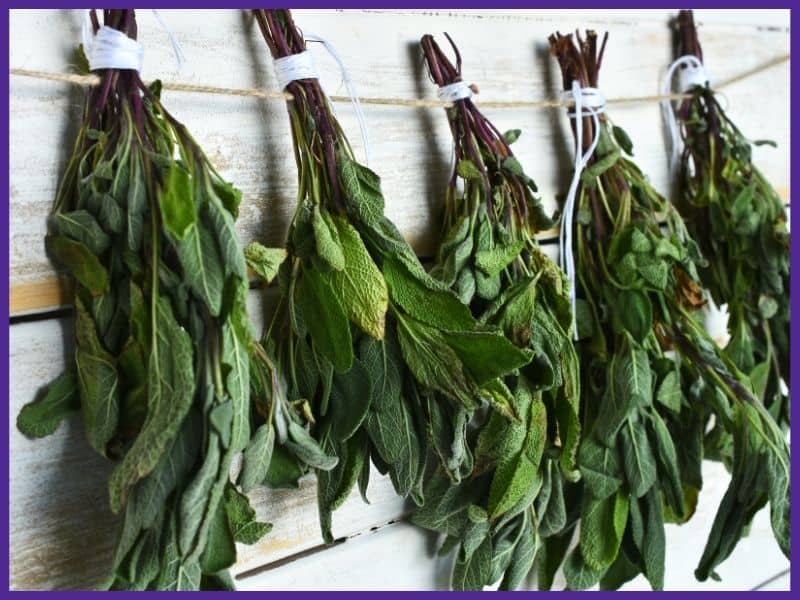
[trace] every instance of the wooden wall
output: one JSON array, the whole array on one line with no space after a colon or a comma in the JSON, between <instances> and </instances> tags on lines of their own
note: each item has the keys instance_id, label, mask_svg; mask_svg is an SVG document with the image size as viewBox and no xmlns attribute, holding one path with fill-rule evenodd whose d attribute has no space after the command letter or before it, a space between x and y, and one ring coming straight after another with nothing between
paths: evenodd
<instances>
[{"instance_id":1,"label":"wooden wall","mask_svg":"<svg viewBox=\"0 0 800 600\"><path fill-rule=\"evenodd\" d=\"M108 566L117 524L107 507L105 482L110 468L85 444L79 421L67 422L47 441L29 442L12 427L18 411L71 360L71 318L62 277L45 255L43 239L50 205L71 144L83 94L69 84L11 77L10 269L11 279L11 585L18 589L85 588L98 582ZM329 38L340 53L361 96L435 98L435 89L425 74L417 43L421 34L448 31L459 45L464 61L464 78L481 89L476 101L549 99L558 93L560 77L545 45L549 33L587 27L611 33L600 84L608 98L657 94L660 75L670 58L668 11L561 10L499 11L302 11L294 16L303 29ZM407 509L384 478L374 477L367 506L355 495L334 515L334 533L343 542L324 548L317 525L314 484L310 478L295 492L257 492L253 496L259 515L275 523L274 531L256 547L242 547L236 574L241 589L426 589L447 587L447 563L431 555L432 539L402 521ZM164 103L191 131L224 176L245 192L238 229L243 242L281 243L293 208L296 183L285 109L280 101L165 91ZM435 246L436 218L450 159L449 132L441 109L364 106L371 141L372 166L382 177L388 212L421 256L429 256ZM248 13L236 10L198 11L160 10L182 45L187 61L178 73L167 36L149 11L139 11L140 37L146 49L143 77L199 84L277 89L267 50ZM722 582L696 583L692 574L728 477L721 467L709 463L700 508L689 526L668 530L667 589L787 589L789 565L774 545L765 515L759 515L750 535L721 569ZM714 80L721 81L789 52L789 11L729 11L697 11L706 64ZM789 64L784 63L724 89L730 114L747 135L776 140L778 148L758 147L754 159L789 203ZM515 150L551 208L568 183L573 159L564 110L494 109L486 111L500 129L522 128ZM10 67L66 73L80 35L82 11L11 10ZM658 188L668 193L663 132L657 103L610 105L610 117L630 133L638 162ZM325 88L332 94L346 93L331 57L315 44L313 50ZM336 109L359 157L364 151L351 107L341 103ZM259 292L252 291L251 308L257 322L263 310ZM646 587L639 579L629 584L630 589Z\"/></svg>"}]
</instances>

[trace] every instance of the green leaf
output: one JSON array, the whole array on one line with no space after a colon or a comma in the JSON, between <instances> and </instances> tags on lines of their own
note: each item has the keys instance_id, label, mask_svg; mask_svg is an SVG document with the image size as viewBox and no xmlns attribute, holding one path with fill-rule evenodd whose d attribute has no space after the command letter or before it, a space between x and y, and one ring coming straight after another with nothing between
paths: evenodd
<instances>
[{"instance_id":1,"label":"green leaf","mask_svg":"<svg viewBox=\"0 0 800 600\"><path fill-rule=\"evenodd\" d=\"M98 338L94 322L79 297L75 297L76 316L76 350L75 357L85 432L90 444L98 453L105 455L107 445L116 434L119 417L119 380L115 359L103 346Z\"/></svg>"},{"instance_id":2,"label":"green leaf","mask_svg":"<svg viewBox=\"0 0 800 600\"><path fill-rule=\"evenodd\" d=\"M388 307L388 294L386 283L355 228L342 217L333 217L339 237L345 261L344 269L321 274L321 277L327 280L349 319L369 335L376 339L382 339L384 335L385 317Z\"/></svg>"},{"instance_id":3,"label":"green leaf","mask_svg":"<svg viewBox=\"0 0 800 600\"><path fill-rule=\"evenodd\" d=\"M130 180L127 192L127 240L128 248L137 252L141 247L144 234L144 220L147 209L147 191L141 164L140 154L132 151L130 162Z\"/></svg>"},{"instance_id":4,"label":"green leaf","mask_svg":"<svg viewBox=\"0 0 800 600\"><path fill-rule=\"evenodd\" d=\"M462 215L445 235L438 249L435 264L429 274L450 287L455 281L469 271L464 269L472 254L473 244L473 238L471 230L472 221L469 215Z\"/></svg>"},{"instance_id":5,"label":"green leaf","mask_svg":"<svg viewBox=\"0 0 800 600\"><path fill-rule=\"evenodd\" d=\"M506 143L510 145L517 141L521 134L521 129L513 129L507 131L502 135Z\"/></svg>"},{"instance_id":6,"label":"green leaf","mask_svg":"<svg viewBox=\"0 0 800 600\"><path fill-rule=\"evenodd\" d=\"M339 271L345 268L345 259L339 239L338 230L329 213L320 211L319 207L315 205L312 211L312 224L316 246L317 256L331 269Z\"/></svg>"},{"instance_id":7,"label":"green leaf","mask_svg":"<svg viewBox=\"0 0 800 600\"><path fill-rule=\"evenodd\" d=\"M615 148L603 156L598 158L593 164L585 169L581 175L581 180L584 185L591 188L595 186L598 178L602 175L617 163L621 157L619 149Z\"/></svg>"},{"instance_id":8,"label":"green leaf","mask_svg":"<svg viewBox=\"0 0 800 600\"><path fill-rule=\"evenodd\" d=\"M264 423L258 428L245 449L243 455L242 469L238 478L238 482L244 492L249 492L261 484L267 477L272 457L275 438L275 431L273 425L269 423Z\"/></svg>"},{"instance_id":9,"label":"green leaf","mask_svg":"<svg viewBox=\"0 0 800 600\"><path fill-rule=\"evenodd\" d=\"M159 295L154 306L153 322L155 327L151 344L148 368L148 412L141 430L120 464L113 470L109 481L111 511L117 513L121 509L132 486L152 471L174 438L191 405L195 388L192 343L187 332L175 321L168 298Z\"/></svg>"},{"instance_id":10,"label":"green leaf","mask_svg":"<svg viewBox=\"0 0 800 600\"><path fill-rule=\"evenodd\" d=\"M337 156L337 162L342 189L349 201L348 209L352 211L363 224L370 227L375 227L383 220L384 202L380 187L380 179L373 171L349 158L343 152Z\"/></svg>"},{"instance_id":11,"label":"green leaf","mask_svg":"<svg viewBox=\"0 0 800 600\"><path fill-rule=\"evenodd\" d=\"M372 402L365 423L371 442L385 463L391 465L390 474L396 492L403 497L407 496L417 481L419 461L422 450L420 438L417 432L411 407L402 392L402 382L400 367L402 359L396 338L394 334L386 336L383 342L378 342L369 338L364 338L360 345L360 357L370 376Z\"/></svg>"},{"instance_id":12,"label":"green leaf","mask_svg":"<svg viewBox=\"0 0 800 600\"><path fill-rule=\"evenodd\" d=\"M652 329L653 325L652 305L646 293L639 290L622 290L617 296L617 301L616 312L619 316L622 327L638 342L642 342L648 336Z\"/></svg>"},{"instance_id":13,"label":"green leaf","mask_svg":"<svg viewBox=\"0 0 800 600\"><path fill-rule=\"evenodd\" d=\"M327 544L333 543L332 527L332 513L346 500L356 483L367 459L366 453L367 447L365 433L361 429L358 434L352 437L346 442L337 446L338 463L332 470L317 472L318 490L318 507L323 538ZM330 440L322 439L326 450L331 451L333 445Z\"/></svg>"},{"instance_id":14,"label":"green leaf","mask_svg":"<svg viewBox=\"0 0 800 600\"><path fill-rule=\"evenodd\" d=\"M488 276L494 276L498 274L518 257L524 246L524 242L520 240L504 245L496 245L492 249L479 251L475 255L475 266Z\"/></svg>"},{"instance_id":15,"label":"green leaf","mask_svg":"<svg viewBox=\"0 0 800 600\"><path fill-rule=\"evenodd\" d=\"M185 419L177 436L169 451L162 458L151 474L136 486L129 501L129 507L133 505L132 515L142 528L150 528L155 523L169 496L176 487L184 485L196 460L201 441L202 429L201 420L198 413L193 412ZM126 521L128 515L126 510Z\"/></svg>"},{"instance_id":16,"label":"green leaf","mask_svg":"<svg viewBox=\"0 0 800 600\"><path fill-rule=\"evenodd\" d=\"M344 442L354 435L366 418L371 404L371 380L370 375L362 362L356 358L350 370L343 374L334 374L333 385L331 393L331 429L333 437L339 443Z\"/></svg>"},{"instance_id":17,"label":"green leaf","mask_svg":"<svg viewBox=\"0 0 800 600\"><path fill-rule=\"evenodd\" d=\"M216 177L212 177L212 187L214 192L229 214L234 218L238 217L238 209L242 199L242 192L230 183Z\"/></svg>"},{"instance_id":18,"label":"green leaf","mask_svg":"<svg viewBox=\"0 0 800 600\"><path fill-rule=\"evenodd\" d=\"M508 457L500 463L492 480L488 505L488 511L492 519L496 519L515 505L529 489L541 485L541 459L547 437L547 417L545 405L538 393L530 401L526 424L526 433L523 445L516 456ZM524 389L525 384L520 384L518 393L531 393Z\"/></svg>"},{"instance_id":19,"label":"green leaf","mask_svg":"<svg viewBox=\"0 0 800 600\"><path fill-rule=\"evenodd\" d=\"M612 126L612 132L613 136L616 142L621 148L625 153L631 156L633 155L633 146L632 142L626 132L622 128L617 126Z\"/></svg>"},{"instance_id":20,"label":"green leaf","mask_svg":"<svg viewBox=\"0 0 800 600\"><path fill-rule=\"evenodd\" d=\"M289 438L285 443L286 448L290 450L299 460L308 465L322 471L328 471L336 467L339 461L337 457L327 453L309 433L302 427L291 420L288 425Z\"/></svg>"},{"instance_id":21,"label":"green leaf","mask_svg":"<svg viewBox=\"0 0 800 600\"><path fill-rule=\"evenodd\" d=\"M298 479L304 474L298 462L290 452L289 450L279 445L275 445L267 473L263 482L266 485L274 489L287 488L293 489L298 487Z\"/></svg>"},{"instance_id":22,"label":"green leaf","mask_svg":"<svg viewBox=\"0 0 800 600\"><path fill-rule=\"evenodd\" d=\"M188 226L174 244L183 269L184 278L194 293L207 305L212 316L219 316L222 300L224 281L224 269L218 246L213 234L202 222L199 221Z\"/></svg>"},{"instance_id":23,"label":"green leaf","mask_svg":"<svg viewBox=\"0 0 800 600\"><path fill-rule=\"evenodd\" d=\"M582 505L580 535L580 549L582 557L590 569L596 571L604 570L614 562L620 547L628 516L628 499L621 491L602 500L590 499L585 499Z\"/></svg>"},{"instance_id":24,"label":"green leaf","mask_svg":"<svg viewBox=\"0 0 800 600\"><path fill-rule=\"evenodd\" d=\"M644 535L641 552L645 567L644 571L654 590L662 590L664 586L665 562L665 548L666 544L662 501L659 491L653 486L640 502L645 511L644 530Z\"/></svg>"},{"instance_id":25,"label":"green leaf","mask_svg":"<svg viewBox=\"0 0 800 600\"><path fill-rule=\"evenodd\" d=\"M659 481L658 487L676 518L683 519L685 514L684 491L680 471L677 452L670 432L660 415L655 411L651 411L648 423L652 446L654 450L658 465Z\"/></svg>"},{"instance_id":26,"label":"green leaf","mask_svg":"<svg viewBox=\"0 0 800 600\"><path fill-rule=\"evenodd\" d=\"M477 590L482 590L484 586L488 585L491 572L492 545L490 536L486 536L476 550L466 558L461 552L458 556L453 570L451 584L454 591Z\"/></svg>"},{"instance_id":27,"label":"green leaf","mask_svg":"<svg viewBox=\"0 0 800 600\"><path fill-rule=\"evenodd\" d=\"M618 590L621 586L630 581L640 574L640 568L629 560L623 546L623 551L619 552L615 561L604 574L600 582L600 590L605 591L609 591Z\"/></svg>"},{"instance_id":28,"label":"green leaf","mask_svg":"<svg viewBox=\"0 0 800 600\"><path fill-rule=\"evenodd\" d=\"M524 171L519 161L515 156L511 155L506 158L502 161L502 169L515 175L519 177L525 177Z\"/></svg>"},{"instance_id":29,"label":"green leaf","mask_svg":"<svg viewBox=\"0 0 800 600\"><path fill-rule=\"evenodd\" d=\"M257 275L267 283L270 283L278 273L279 268L288 255L284 248L268 248L256 242L252 242L245 248L244 253L247 264Z\"/></svg>"},{"instance_id":30,"label":"green leaf","mask_svg":"<svg viewBox=\"0 0 800 600\"><path fill-rule=\"evenodd\" d=\"M468 510L470 506L479 501L485 494L487 490L487 483L486 478L473 478L465 480L462 485L453 485L443 471L439 470L426 479L424 486L424 495L426 502L413 513L411 519L412 523L423 528L460 539L465 528L469 522Z\"/></svg>"},{"instance_id":31,"label":"green leaf","mask_svg":"<svg viewBox=\"0 0 800 600\"><path fill-rule=\"evenodd\" d=\"M618 450L613 447L608 447L598 442L592 437L583 439L579 452L579 459L580 471L587 491L595 500L602 500L615 493L622 484L623 471L619 461Z\"/></svg>"},{"instance_id":32,"label":"green leaf","mask_svg":"<svg viewBox=\"0 0 800 600\"><path fill-rule=\"evenodd\" d=\"M188 591L200 589L201 571L199 563L195 560L184 560L179 550L177 541L178 533L177 516L173 513L164 532L161 568L154 587L160 590L171 591Z\"/></svg>"},{"instance_id":33,"label":"green leaf","mask_svg":"<svg viewBox=\"0 0 800 600\"><path fill-rule=\"evenodd\" d=\"M215 195L208 195L204 210L204 218L207 224L213 231L219 250L224 274L232 274L245 283L247 279L246 268L246 262L239 243L234 219Z\"/></svg>"},{"instance_id":34,"label":"green leaf","mask_svg":"<svg viewBox=\"0 0 800 600\"><path fill-rule=\"evenodd\" d=\"M752 184L742 188L732 201L731 206L731 216L734 221L739 221L753 211L753 201L755 194L755 186Z\"/></svg>"},{"instance_id":35,"label":"green leaf","mask_svg":"<svg viewBox=\"0 0 800 600\"><path fill-rule=\"evenodd\" d=\"M217 488L227 480L227 473L222 468L223 455L218 433L212 429L206 432L205 453L201 463L183 492L180 499L179 513L181 525L178 534L178 542L182 555L194 557L202 550L212 523L219 500ZM220 477L225 473L225 478ZM214 402L219 400L215 397Z\"/></svg>"},{"instance_id":36,"label":"green leaf","mask_svg":"<svg viewBox=\"0 0 800 600\"><path fill-rule=\"evenodd\" d=\"M444 331L443 335L447 343L456 353L475 382L480 386L488 383L495 378L504 376L529 363L533 354L528 350L517 347L511 342L499 331ZM491 360L486 359L491 356Z\"/></svg>"},{"instance_id":37,"label":"green leaf","mask_svg":"<svg viewBox=\"0 0 800 600\"><path fill-rule=\"evenodd\" d=\"M635 498L640 498L655 484L657 476L656 463L647 435L646 429L641 422L629 418L620 430L621 450L626 477L630 492Z\"/></svg>"},{"instance_id":38,"label":"green leaf","mask_svg":"<svg viewBox=\"0 0 800 600\"><path fill-rule=\"evenodd\" d=\"M467 373L458 355L449 345L442 332L413 318L398 315L398 338L404 360L417 381L429 389L436 390L469 409L477 407L477 388Z\"/></svg>"},{"instance_id":39,"label":"green leaf","mask_svg":"<svg viewBox=\"0 0 800 600\"><path fill-rule=\"evenodd\" d=\"M225 488L224 510L233 539L239 543L251 545L257 542L272 529L272 524L256 521L256 511L251 507L248 497L237 491L235 487L229 484ZM211 545L211 537L208 544Z\"/></svg>"},{"instance_id":40,"label":"green leaf","mask_svg":"<svg viewBox=\"0 0 800 600\"><path fill-rule=\"evenodd\" d=\"M174 161L164 174L160 204L163 225L166 231L172 235L176 240L183 240L190 228L198 222L195 202L192 178L188 171Z\"/></svg>"},{"instance_id":41,"label":"green leaf","mask_svg":"<svg viewBox=\"0 0 800 600\"><path fill-rule=\"evenodd\" d=\"M634 346L629 338L617 354L612 358L608 373L609 384L603 397L599 414L595 424L595 431L602 441L610 443L619 428L632 411L639 407L649 406L652 402L652 375L648 356L646 352Z\"/></svg>"},{"instance_id":42,"label":"green leaf","mask_svg":"<svg viewBox=\"0 0 800 600\"><path fill-rule=\"evenodd\" d=\"M29 438L40 438L53 434L63 419L80 410L80 400L78 380L74 371L67 370L49 384L45 393L23 407L17 417L16 425L19 431Z\"/></svg>"},{"instance_id":43,"label":"green leaf","mask_svg":"<svg viewBox=\"0 0 800 600\"><path fill-rule=\"evenodd\" d=\"M475 322L468 308L447 288L427 275L421 268L412 270L406 262L394 257L386 257L383 262L383 273L393 303L398 306L415 319L433 327L454 331L474 328Z\"/></svg>"},{"instance_id":44,"label":"green leaf","mask_svg":"<svg viewBox=\"0 0 800 600\"><path fill-rule=\"evenodd\" d=\"M539 546L535 531L533 526L531 517L526 513L524 516L524 522L517 542L514 549L511 559L499 588L500 590L509 591L518 589L524 583L525 579L532 568Z\"/></svg>"},{"instance_id":45,"label":"green leaf","mask_svg":"<svg viewBox=\"0 0 800 600\"><path fill-rule=\"evenodd\" d=\"M473 162L467 159L462 159L458 161L456 169L458 175L464 179L482 179L483 174Z\"/></svg>"},{"instance_id":46,"label":"green leaf","mask_svg":"<svg viewBox=\"0 0 800 600\"><path fill-rule=\"evenodd\" d=\"M200 567L203 572L217 572L231 567L236 562L236 549L225 505L218 503L210 525L207 543L200 556Z\"/></svg>"},{"instance_id":47,"label":"green leaf","mask_svg":"<svg viewBox=\"0 0 800 600\"><path fill-rule=\"evenodd\" d=\"M110 246L110 238L102 229L95 219L88 211L81 209L70 212L58 212L53 217L57 229L60 234L84 245L95 255L103 253Z\"/></svg>"},{"instance_id":48,"label":"green leaf","mask_svg":"<svg viewBox=\"0 0 800 600\"><path fill-rule=\"evenodd\" d=\"M47 240L49 249L59 263L64 265L75 279L94 296L105 294L108 290L109 282L108 272L96 256L86 245L62 236L48 236Z\"/></svg>"},{"instance_id":49,"label":"green leaf","mask_svg":"<svg viewBox=\"0 0 800 600\"><path fill-rule=\"evenodd\" d=\"M538 510L539 518L538 533L542 538L546 538L561 532L565 527L567 520L566 508L562 478L561 474L557 468L558 464L551 460L547 463L548 467L544 473L549 481L550 492L545 505ZM537 496L537 508L539 499Z\"/></svg>"},{"instance_id":50,"label":"green leaf","mask_svg":"<svg viewBox=\"0 0 800 600\"><path fill-rule=\"evenodd\" d=\"M596 585L605 573L606 569L593 569L582 557L581 547L577 546L569 555L564 563L563 570L567 585L568 590L586 590Z\"/></svg>"},{"instance_id":51,"label":"green leaf","mask_svg":"<svg viewBox=\"0 0 800 600\"><path fill-rule=\"evenodd\" d=\"M346 372L351 368L353 361L353 347L348 317L340 301L340 295L334 292L324 275L312 268L306 268L297 282L294 292L293 301L302 316L313 342L314 349L330 360L336 370L340 372Z\"/></svg>"},{"instance_id":52,"label":"green leaf","mask_svg":"<svg viewBox=\"0 0 800 600\"><path fill-rule=\"evenodd\" d=\"M680 412L683 395L680 382L680 377L678 371L671 371L666 374L659 387L656 396L656 400L661 404L672 411L676 414Z\"/></svg>"}]
</instances>

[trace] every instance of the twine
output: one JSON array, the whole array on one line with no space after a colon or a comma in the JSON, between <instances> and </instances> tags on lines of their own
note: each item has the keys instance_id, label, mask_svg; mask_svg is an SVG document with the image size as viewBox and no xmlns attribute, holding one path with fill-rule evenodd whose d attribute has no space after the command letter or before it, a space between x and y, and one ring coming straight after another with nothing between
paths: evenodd
<instances>
[{"instance_id":1,"label":"twine","mask_svg":"<svg viewBox=\"0 0 800 600\"><path fill-rule=\"evenodd\" d=\"M291 94L280 91L274 91L257 88L233 88L162 81L162 90L281 100L285 101L294 99ZM83 75L11 68L10 75L67 83L83 86L94 86L100 84L100 77L93 75ZM450 108L454 103L440 100L415 99L384 97L358 97L359 102L364 105L395 106L410 108ZM490 101L477 103L483 108L504 109L527 108L541 109L548 108L570 107L574 105L573 100L541 100L539 101ZM762 64L717 83L714 88L718 90L754 76L790 60L790 55L786 54L773 58ZM675 93L632 97L610 98L605 101L607 105L639 104L691 98L691 94ZM332 95L328 97L333 102L351 102L350 96Z\"/></svg>"}]
</instances>

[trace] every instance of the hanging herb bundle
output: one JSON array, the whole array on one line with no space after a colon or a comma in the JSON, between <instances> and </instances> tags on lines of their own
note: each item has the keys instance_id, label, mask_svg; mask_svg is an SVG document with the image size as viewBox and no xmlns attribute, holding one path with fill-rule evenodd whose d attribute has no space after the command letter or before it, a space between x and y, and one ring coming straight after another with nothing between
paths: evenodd
<instances>
[{"instance_id":1,"label":"hanging herb bundle","mask_svg":"<svg viewBox=\"0 0 800 600\"><path fill-rule=\"evenodd\" d=\"M428 436L437 437L444 428L464 428L460 408L471 410L485 399L502 412L518 419L511 394L500 378L529 361L529 353L512 345L498 328L480 325L447 286L428 275L395 226L383 215L384 203L378 176L357 162L317 79L299 79L286 85L293 98L287 102L299 175L298 204L287 239L288 257L279 270L281 313L266 333L264 342L291 404L307 407L306 421L313 424L313 435L324 455L335 459L326 465L305 460L306 453L295 453L294 464L302 472L302 462L317 469L320 518L325 539L332 542L331 515L358 481L363 496L366 492L371 458L381 473L389 472L398 493L423 503L422 476L427 456ZM258 10L254 13L274 60L305 52L305 42L287 10Z\"/></svg>"},{"instance_id":2,"label":"hanging herb bundle","mask_svg":"<svg viewBox=\"0 0 800 600\"><path fill-rule=\"evenodd\" d=\"M72 410L81 410L87 440L96 451L116 463L109 480L110 509L124 515L109 586L114 589L195 589L233 586L226 570L236 559L235 542L253 543L269 530L269 524L257 522L247 500L229 481L230 464L249 439L249 358L251 335L245 309L246 271L233 224L241 194L218 175L188 131L165 110L159 98L159 83L146 87L135 70L110 68L97 71L102 83L89 91L83 121L48 223L47 246L52 257L71 274L75 282L75 361L41 399L23 408L17 426L30 437L49 435ZM137 29L134 10L105 10L102 30L95 12L91 13L94 31L110 44L122 36L136 40Z\"/></svg>"},{"instance_id":3,"label":"hanging herb bundle","mask_svg":"<svg viewBox=\"0 0 800 600\"><path fill-rule=\"evenodd\" d=\"M469 413L472 424L468 440L454 440L470 448L470 461L453 466L448 460L427 479L425 505L415 512L412 522L447 536L440 552L457 551L452 580L453 589L480 589L501 580L500 589L517 589L531 568L541 540L560 531L566 522L563 478L577 479L576 459L580 430L578 418L579 382L577 355L571 340L572 318L566 283L560 270L543 252L533 236L553 225L535 195L537 186L524 172L509 146L521 134L517 129L502 135L466 95L446 111L454 142L455 166L447 191L444 209L444 234L432 274L452 288L482 323L499 326L513 343L532 352L532 361L504 381L513 395L518 421L496 411L487 415ZM441 89L461 83L461 58L454 43L455 67L429 34L420 41L432 80Z\"/></svg>"},{"instance_id":4,"label":"hanging herb bundle","mask_svg":"<svg viewBox=\"0 0 800 600\"><path fill-rule=\"evenodd\" d=\"M725 349L728 356L754 383L757 395L777 421L788 426L789 420L789 328L789 237L786 212L780 197L752 162L752 145L770 142L749 142L722 109L710 85L694 85L690 91L691 97L680 102L676 116L679 122L683 148L677 168L678 183L677 206L709 264L700 270L701 280L717 305L727 304L730 339ZM676 24L677 56L693 56L702 63L702 50L699 43L692 11L679 12Z\"/></svg>"},{"instance_id":5,"label":"hanging herb bundle","mask_svg":"<svg viewBox=\"0 0 800 600\"><path fill-rule=\"evenodd\" d=\"M632 149L629 137L604 114L599 117L599 132L592 117L580 118L585 153L598 133L597 148L581 177L574 228L576 241L579 349L581 372L583 438L578 458L582 479L573 524L580 518L579 544L567 558L563 568L570 588L586 588L599 583L604 588L615 588L642 572L656 589L664 585L665 521L683 522L691 516L702 481L700 472L706 426L714 420L731 440L731 483L721 503L696 575L701 580L714 575L714 568L730 554L757 510L769 502L774 533L784 553L788 551L789 450L784 435L754 393L752 382L712 340L699 321L705 300L696 269L706 265L677 211L654 190L630 158ZM556 34L550 37L551 51L558 60L567 91L575 80L583 87L597 87L605 40L598 50L596 33L588 31L585 39ZM569 545L570 534L546 540L539 581L549 584ZM657 215L666 217L663 229Z\"/></svg>"}]
</instances>

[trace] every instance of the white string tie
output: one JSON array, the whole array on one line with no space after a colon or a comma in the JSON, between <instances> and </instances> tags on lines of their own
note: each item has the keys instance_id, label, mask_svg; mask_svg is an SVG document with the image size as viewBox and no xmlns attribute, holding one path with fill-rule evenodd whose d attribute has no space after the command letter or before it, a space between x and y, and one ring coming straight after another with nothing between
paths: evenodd
<instances>
[{"instance_id":1,"label":"white string tie","mask_svg":"<svg viewBox=\"0 0 800 600\"><path fill-rule=\"evenodd\" d=\"M661 94L666 97L670 94L675 73L678 72L679 93L685 93L689 91L695 86L704 86L708 84L709 77L702 62L698 57L691 55L685 55L676 59L666 70L662 83ZM680 133L674 106L672 100L666 99L661 102L662 113L667 127L670 140L669 169L671 180L675 178L682 148Z\"/></svg>"},{"instance_id":2,"label":"white string tie","mask_svg":"<svg viewBox=\"0 0 800 600\"><path fill-rule=\"evenodd\" d=\"M292 54L281 58L275 59L274 64L275 74L280 88L284 90L291 82L304 79L319 79L313 57L310 51L306 50L300 53Z\"/></svg>"},{"instance_id":3,"label":"white string tie","mask_svg":"<svg viewBox=\"0 0 800 600\"><path fill-rule=\"evenodd\" d=\"M446 102L454 102L470 98L473 96L473 90L463 81L457 81L438 88L437 93L439 100Z\"/></svg>"},{"instance_id":4,"label":"white string tie","mask_svg":"<svg viewBox=\"0 0 800 600\"><path fill-rule=\"evenodd\" d=\"M306 31L304 35L306 41L320 42L339 67L343 82L352 105L358 122L364 148L365 158L365 165L370 166L370 152L369 137L364 116L354 84L342 59L331 42L321 36ZM310 51L306 50L300 53L290 55L275 60L275 72L281 89L285 89L288 84L299 79L320 79L313 58ZM336 116L335 109L331 103L331 109Z\"/></svg>"},{"instance_id":5,"label":"white string tie","mask_svg":"<svg viewBox=\"0 0 800 600\"><path fill-rule=\"evenodd\" d=\"M140 72L142 68L144 52L143 46L137 41L130 38L121 31L104 25L97 32L90 40L89 44L84 44L91 71L106 69L134 70Z\"/></svg>"},{"instance_id":6,"label":"white string tie","mask_svg":"<svg viewBox=\"0 0 800 600\"><path fill-rule=\"evenodd\" d=\"M600 135L599 115L605 112L606 99L600 91L592 87L581 87L577 81L573 81L571 90L564 92L565 99L574 101L574 109L567 114L576 121L575 134L575 158L573 175L564 205L559 237L560 262L569 282L569 290L573 324L573 338L578 341L578 334L576 315L576 291L577 283L572 236L575 204L582 173L598 144ZM587 116L592 118L594 126L594 137L588 149L583 154L583 127L579 119Z\"/></svg>"},{"instance_id":7,"label":"white string tie","mask_svg":"<svg viewBox=\"0 0 800 600\"><path fill-rule=\"evenodd\" d=\"M141 72L143 64L144 50L143 45L120 31L104 25L94 34L89 10L87 9L82 27L82 41L91 71L103 69L126 69ZM166 33L170 41L179 71L182 67L185 57L181 46L172 30L155 8L152 12L158 23Z\"/></svg>"},{"instance_id":8,"label":"white string tie","mask_svg":"<svg viewBox=\"0 0 800 600\"><path fill-rule=\"evenodd\" d=\"M180 70L185 60L185 56L181 46L176 37L173 31L162 17L157 9L152 9L152 12L157 21L167 35L170 41L177 64L177 69Z\"/></svg>"}]
</instances>

